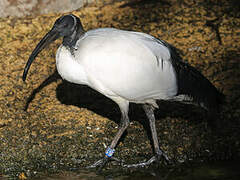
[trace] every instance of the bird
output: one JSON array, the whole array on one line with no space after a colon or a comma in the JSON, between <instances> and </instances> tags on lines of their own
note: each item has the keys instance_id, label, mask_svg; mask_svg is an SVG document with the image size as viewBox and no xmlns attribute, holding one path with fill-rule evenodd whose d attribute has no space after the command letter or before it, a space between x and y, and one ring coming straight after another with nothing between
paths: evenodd
<instances>
[{"instance_id":1,"label":"bird","mask_svg":"<svg viewBox=\"0 0 240 180\"><path fill-rule=\"evenodd\" d=\"M161 157L169 162L167 154L160 148L156 128L154 110L158 108L157 100L170 101L189 102L197 105L211 112L219 108L224 100L224 95L205 77L195 68L190 65L181 58L177 48L165 41L148 34L141 32L130 31L113 28L99 28L85 31L82 25L80 18L73 14L67 14L58 18L50 30L40 41L32 52L25 66L22 78L25 81L30 67L37 55L48 45L57 39L62 37L62 43L56 53L56 67L58 72L63 79L76 84L86 85L104 95L112 100L118 105L121 112L121 117L118 131L105 152L104 157L94 163L89 167L99 168L103 168L109 160L113 157L117 144L130 123L128 112L130 103L140 104L143 108L150 126L153 143L153 147L154 155L148 162L138 164L145 165L154 162L160 162Z\"/></svg>"}]
</instances>

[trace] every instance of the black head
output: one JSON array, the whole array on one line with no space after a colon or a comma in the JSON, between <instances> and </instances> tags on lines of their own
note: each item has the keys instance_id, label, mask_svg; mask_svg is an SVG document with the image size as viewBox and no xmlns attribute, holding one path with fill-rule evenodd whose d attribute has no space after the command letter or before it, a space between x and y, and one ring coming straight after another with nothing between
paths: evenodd
<instances>
[{"instance_id":1,"label":"black head","mask_svg":"<svg viewBox=\"0 0 240 180\"><path fill-rule=\"evenodd\" d=\"M64 46L68 46L70 49L74 47L77 41L82 34L84 34L84 31L80 20L77 16L70 14L71 15L66 15L61 17L57 19L52 28L41 40L37 45L30 56L24 70L22 79L25 81L27 74L31 64L38 54L49 44L57 39L61 37L63 37L63 44Z\"/></svg>"},{"instance_id":2,"label":"black head","mask_svg":"<svg viewBox=\"0 0 240 180\"><path fill-rule=\"evenodd\" d=\"M80 35L81 36L84 32L80 19L74 15L70 14L70 15L63 16L56 20L55 25L54 23L53 29L54 29L60 33L58 34L62 37L64 37L63 40L63 45L71 47L74 46Z\"/></svg>"}]
</instances>

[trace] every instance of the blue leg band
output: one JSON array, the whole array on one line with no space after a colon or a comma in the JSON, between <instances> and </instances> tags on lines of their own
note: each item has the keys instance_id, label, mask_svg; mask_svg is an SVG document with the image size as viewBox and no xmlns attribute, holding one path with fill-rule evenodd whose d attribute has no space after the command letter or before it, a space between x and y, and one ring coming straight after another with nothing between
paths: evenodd
<instances>
[{"instance_id":1,"label":"blue leg band","mask_svg":"<svg viewBox=\"0 0 240 180\"><path fill-rule=\"evenodd\" d=\"M112 158L113 153L114 155L115 149L111 149L109 146L105 152L105 155L110 158L111 156Z\"/></svg>"}]
</instances>

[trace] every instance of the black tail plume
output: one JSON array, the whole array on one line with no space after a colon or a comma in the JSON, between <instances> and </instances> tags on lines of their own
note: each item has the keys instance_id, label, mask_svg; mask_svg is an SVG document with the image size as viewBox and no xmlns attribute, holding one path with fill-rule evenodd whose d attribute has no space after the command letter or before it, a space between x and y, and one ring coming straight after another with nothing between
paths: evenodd
<instances>
[{"instance_id":1,"label":"black tail plume","mask_svg":"<svg viewBox=\"0 0 240 180\"><path fill-rule=\"evenodd\" d=\"M202 106L207 108L210 111L218 111L221 104L223 104L225 97L220 91L218 91L214 85L196 69L185 62L184 63L178 53L176 48L164 42L165 45L169 48L171 56L172 63L176 72L177 76L178 94L179 95L183 94L189 96L193 101Z\"/></svg>"},{"instance_id":2,"label":"black tail plume","mask_svg":"<svg viewBox=\"0 0 240 180\"><path fill-rule=\"evenodd\" d=\"M183 94L188 96L192 98L194 102L196 102L202 106L202 105L211 111L220 109L219 108L219 104L220 105L223 103L225 98L223 94L217 90L215 86L197 70L191 66L185 63L180 61L180 62L175 63L176 68L176 72L178 76L178 94Z\"/></svg>"}]
</instances>

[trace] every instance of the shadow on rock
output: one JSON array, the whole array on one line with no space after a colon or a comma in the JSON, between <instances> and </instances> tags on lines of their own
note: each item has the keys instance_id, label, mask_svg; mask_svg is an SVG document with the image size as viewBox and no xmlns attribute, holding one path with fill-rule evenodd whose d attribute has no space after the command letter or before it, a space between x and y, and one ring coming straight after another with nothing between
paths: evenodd
<instances>
[{"instance_id":1,"label":"shadow on rock","mask_svg":"<svg viewBox=\"0 0 240 180\"><path fill-rule=\"evenodd\" d=\"M32 102L36 95L38 93L45 87L53 82L54 82L61 78L57 71L55 70L53 74L51 75L46 79L35 89L34 89L30 95L27 99L26 103L24 107L24 111L27 111L28 108L31 102Z\"/></svg>"},{"instance_id":2,"label":"shadow on rock","mask_svg":"<svg viewBox=\"0 0 240 180\"><path fill-rule=\"evenodd\" d=\"M117 104L108 98L94 90L89 87L81 85L74 84L64 81L60 84L59 84L56 90L57 92L56 94L59 101L64 104L68 105L72 105L76 106L80 108L85 108L94 112L115 122L115 123L119 124L121 115ZM174 102L158 101L159 107L155 112L156 118L157 123L161 123L162 119L167 117L174 118L180 117L181 118L188 119L189 123L197 124L201 123L206 120L206 115L207 115L206 111L201 109L201 108L190 105L188 105ZM136 121L140 123L143 127L150 141L152 147L153 149L153 143L149 123L142 108L140 104L134 104L130 103L129 115L130 121ZM127 134L127 130L123 136L119 142L123 141ZM171 124L171 122L168 123Z\"/></svg>"}]
</instances>

